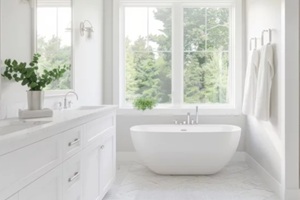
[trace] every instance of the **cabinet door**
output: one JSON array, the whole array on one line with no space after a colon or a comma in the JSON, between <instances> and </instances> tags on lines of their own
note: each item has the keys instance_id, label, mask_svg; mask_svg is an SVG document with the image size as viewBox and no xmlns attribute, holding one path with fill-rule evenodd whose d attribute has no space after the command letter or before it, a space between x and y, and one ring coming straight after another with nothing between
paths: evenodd
<instances>
[{"instance_id":1,"label":"cabinet door","mask_svg":"<svg viewBox=\"0 0 300 200\"><path fill-rule=\"evenodd\" d=\"M81 183L81 179L82 174L81 173L81 169L80 154L77 154L72 157L64 162L63 165L63 199L66 200L82 200Z\"/></svg>"},{"instance_id":2,"label":"cabinet door","mask_svg":"<svg viewBox=\"0 0 300 200\"><path fill-rule=\"evenodd\" d=\"M19 192L19 200L62 200L62 170L61 166L58 166L32 183L27 186Z\"/></svg>"},{"instance_id":3,"label":"cabinet door","mask_svg":"<svg viewBox=\"0 0 300 200\"><path fill-rule=\"evenodd\" d=\"M110 188L115 178L116 168L116 157L115 136L115 129L113 128L109 130L107 135L105 135L102 139L102 143L100 147L100 195L101 199L103 198L106 193Z\"/></svg>"},{"instance_id":4,"label":"cabinet door","mask_svg":"<svg viewBox=\"0 0 300 200\"><path fill-rule=\"evenodd\" d=\"M82 163L82 174L83 194L83 199L86 200L94 200L99 199L99 192L100 184L99 179L100 159L101 142L101 138L97 138L90 146L83 150L82 155L81 161Z\"/></svg>"},{"instance_id":5,"label":"cabinet door","mask_svg":"<svg viewBox=\"0 0 300 200\"><path fill-rule=\"evenodd\" d=\"M5 200L18 200L19 198L18 199L18 194L16 194L12 196Z\"/></svg>"}]
</instances>

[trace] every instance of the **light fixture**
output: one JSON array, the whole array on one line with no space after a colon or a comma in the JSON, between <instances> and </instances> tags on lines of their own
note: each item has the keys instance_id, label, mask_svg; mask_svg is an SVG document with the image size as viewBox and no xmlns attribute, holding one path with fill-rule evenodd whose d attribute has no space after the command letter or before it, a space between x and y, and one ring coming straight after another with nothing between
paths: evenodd
<instances>
[{"instance_id":1,"label":"light fixture","mask_svg":"<svg viewBox=\"0 0 300 200\"><path fill-rule=\"evenodd\" d=\"M80 23L80 35L83 36L84 36L84 33L87 32L89 37L93 31L94 33L94 31L93 27L90 21L88 20L84 20L84 21Z\"/></svg>"}]
</instances>

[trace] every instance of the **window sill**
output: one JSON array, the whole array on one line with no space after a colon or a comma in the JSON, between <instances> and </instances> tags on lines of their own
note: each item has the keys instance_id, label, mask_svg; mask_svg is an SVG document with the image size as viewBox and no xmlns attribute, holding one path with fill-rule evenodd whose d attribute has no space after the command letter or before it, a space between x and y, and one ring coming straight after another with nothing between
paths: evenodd
<instances>
[{"instance_id":1,"label":"window sill","mask_svg":"<svg viewBox=\"0 0 300 200\"><path fill-rule=\"evenodd\" d=\"M75 91L71 89L67 89L69 90L51 90L45 91L45 97L46 99L53 98L61 97L65 96L66 93L70 91Z\"/></svg>"},{"instance_id":2,"label":"window sill","mask_svg":"<svg viewBox=\"0 0 300 200\"><path fill-rule=\"evenodd\" d=\"M119 108L117 111L117 115L130 115L134 116L138 115L147 116L157 116L178 115L186 115L188 112L192 114L195 113L195 107L191 108L192 107L183 107L181 108L156 108L152 110L140 111L133 108ZM209 108L199 107L199 116L214 116L212 115L237 116L242 115L241 111L240 109L230 108L222 107L224 108Z\"/></svg>"}]
</instances>

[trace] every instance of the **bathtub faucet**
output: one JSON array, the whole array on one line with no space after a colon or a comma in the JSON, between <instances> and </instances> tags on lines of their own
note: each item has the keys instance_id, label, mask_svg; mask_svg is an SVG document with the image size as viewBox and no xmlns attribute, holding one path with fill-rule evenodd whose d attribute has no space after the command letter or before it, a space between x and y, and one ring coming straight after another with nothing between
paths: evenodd
<instances>
[{"instance_id":1,"label":"bathtub faucet","mask_svg":"<svg viewBox=\"0 0 300 200\"><path fill-rule=\"evenodd\" d=\"M190 115L189 111L187 114L187 121L186 119L187 124L191 124Z\"/></svg>"},{"instance_id":2,"label":"bathtub faucet","mask_svg":"<svg viewBox=\"0 0 300 200\"><path fill-rule=\"evenodd\" d=\"M198 110L198 106L196 106L196 113L195 120L195 124L198 124L199 122Z\"/></svg>"}]
</instances>

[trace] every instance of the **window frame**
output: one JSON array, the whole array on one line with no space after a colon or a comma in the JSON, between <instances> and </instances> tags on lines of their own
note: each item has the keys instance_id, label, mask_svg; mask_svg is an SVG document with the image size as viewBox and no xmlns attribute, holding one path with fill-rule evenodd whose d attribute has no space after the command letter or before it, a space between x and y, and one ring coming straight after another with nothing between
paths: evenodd
<instances>
[{"instance_id":1,"label":"window frame","mask_svg":"<svg viewBox=\"0 0 300 200\"><path fill-rule=\"evenodd\" d=\"M74 82L75 84L74 77L74 52L73 48L74 42L74 36L73 29L74 25L73 16L74 16L73 9L73 2L74 1L70 0L70 4L71 10L72 8L71 15L72 20L71 25L71 58L72 56L71 62L71 66L70 70L71 72L70 89L62 89L48 90L44 90L46 98L50 98L64 96L67 92L72 91L74 91ZM32 39L32 48L31 46L32 52L32 56L37 50L37 16L38 0L33 0L31 1L32 13L32 32L33 30ZM56 2L55 3L50 1L45 0L41 3L47 5L54 7L63 7L66 5L70 5L66 2L68 1Z\"/></svg>"},{"instance_id":2,"label":"window frame","mask_svg":"<svg viewBox=\"0 0 300 200\"><path fill-rule=\"evenodd\" d=\"M113 103L119 105L119 114L140 114L141 112L134 110L133 106L125 103L125 74L125 68L124 29L125 31L124 14L124 6L171 7L173 11L172 14L173 21L172 40L172 104L160 104L154 109L143 113L147 115L152 114L158 115L163 114L180 114L194 109L196 105L199 107L201 115L241 115L242 83L242 25L242 4L241 0L225 0L221 1L215 0L191 0L187 1L179 0L163 0L159 1L153 0L114 0L113 9L114 16L113 23L113 47L114 51L113 60L113 78L114 82L113 89ZM183 44L183 33L184 29L183 24L183 9L191 7L220 7L220 6L230 8L230 15L231 27L229 52L231 52L230 59L231 57L230 75L231 76L230 80L231 84L230 91L231 101L227 104L184 104L184 75L183 70L184 58L182 53L184 53ZM180 42L175 43L176 38L181 38ZM174 26L175 22L181 24ZM181 15L176 15L179 11Z\"/></svg>"}]
</instances>

